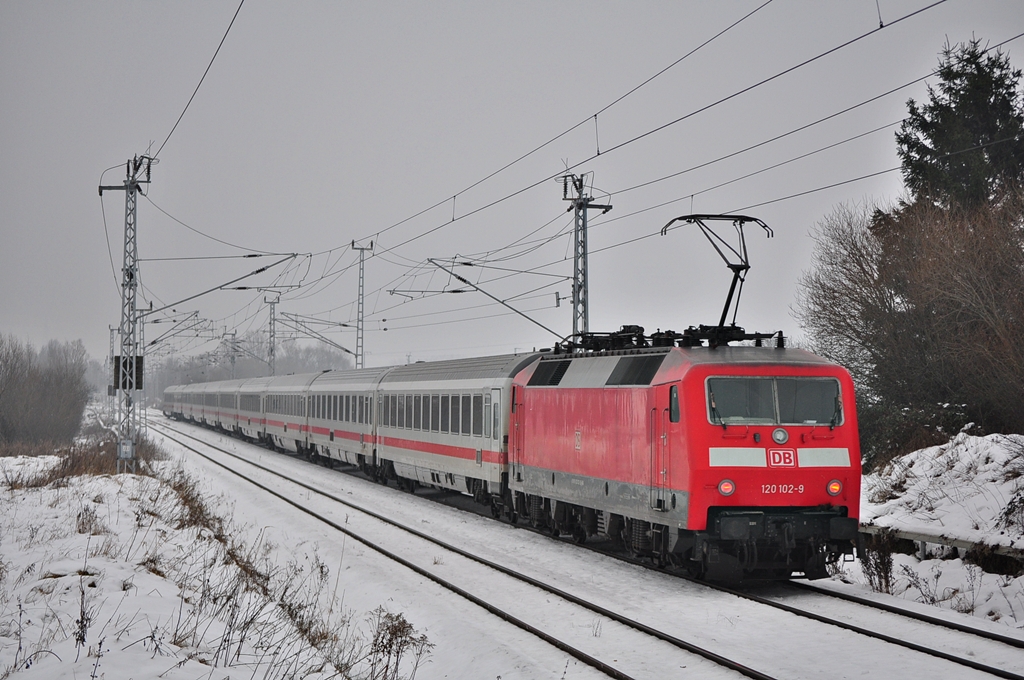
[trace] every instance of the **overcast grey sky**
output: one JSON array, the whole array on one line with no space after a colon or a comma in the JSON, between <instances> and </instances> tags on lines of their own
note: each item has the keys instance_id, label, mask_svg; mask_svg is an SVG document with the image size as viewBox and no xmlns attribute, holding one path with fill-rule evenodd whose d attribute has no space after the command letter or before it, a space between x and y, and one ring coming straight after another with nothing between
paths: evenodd
<instances>
[{"instance_id":1,"label":"overcast grey sky","mask_svg":"<svg viewBox=\"0 0 1024 680\"><path fill-rule=\"evenodd\" d=\"M552 179L569 164L613 210L590 221L591 330L613 330L628 322L667 330L717 321L731 275L694 227L656 235L677 214L742 211L763 218L776 231L773 239L748 229L751 265L738 322L751 330L800 332L791 312L799 273L809 266L812 226L840 202L894 201L902 191L898 172L764 205L760 204L895 167L894 125L716 190L714 186L901 120L909 97L925 97L923 81L781 140L643 188L624 190L703 164L850 107L930 73L943 43L977 37L992 45L1024 32L1024 3L952 0L889 27L890 22L929 5L929 0L774 1L608 109L613 102L760 5L755 2L288 2L246 1L202 87L154 165L148 199L139 198L138 237L144 304L170 304L280 259L173 259L237 256L252 250L301 256L243 283L255 286L286 285L278 311L354 323L358 256L346 247L354 239L375 240L376 253L366 264L367 366L549 346L555 338L477 293L439 294L459 287L425 258L461 258L503 269L462 268L462 274L563 334L571 332L571 305L555 306L555 292L569 297L573 247L561 185ZM238 2L6 2L0 6L0 331L40 345L50 339L83 339L94 358L107 354L109 325L118 324L124 192L110 192L97 197L102 172L104 185L121 183L127 158L159 148L186 105L238 6ZM241 334L268 326L264 292L224 290L176 307ZM886 28L803 67L631 143L636 138L879 27L879 11ZM175 350L194 354L217 346L209 335L174 340ZM581 122L554 142L473 188L466 188ZM1015 67L1024 66L1024 37L1005 46ZM354 331L346 329L330 336L354 350ZM147 340L167 328L150 326Z\"/></svg>"}]
</instances>

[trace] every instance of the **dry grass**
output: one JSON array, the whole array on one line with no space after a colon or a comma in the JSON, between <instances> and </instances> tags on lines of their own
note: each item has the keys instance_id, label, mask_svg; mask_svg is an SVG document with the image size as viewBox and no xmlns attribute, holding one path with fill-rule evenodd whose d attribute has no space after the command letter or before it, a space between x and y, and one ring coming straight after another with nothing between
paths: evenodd
<instances>
[{"instance_id":1,"label":"dry grass","mask_svg":"<svg viewBox=\"0 0 1024 680\"><path fill-rule=\"evenodd\" d=\"M37 444L13 443L0 446L0 456L24 456L29 457L56 456L60 459L58 463L45 469L22 473L4 472L3 485L13 489L46 487L54 484L63 485L70 477L117 474L116 442L109 433L104 438L87 438L70 445L58 446L43 443ZM137 473L153 477L151 462L163 459L164 455L148 440L142 439L136 447L136 453L139 464L136 469Z\"/></svg>"}]
</instances>

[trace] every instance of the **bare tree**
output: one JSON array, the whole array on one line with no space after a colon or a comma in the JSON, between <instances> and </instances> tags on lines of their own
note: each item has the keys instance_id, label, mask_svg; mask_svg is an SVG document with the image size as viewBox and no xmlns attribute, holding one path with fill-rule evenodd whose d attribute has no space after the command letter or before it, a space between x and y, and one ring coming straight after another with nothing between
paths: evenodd
<instances>
[{"instance_id":1,"label":"bare tree","mask_svg":"<svg viewBox=\"0 0 1024 680\"><path fill-rule=\"evenodd\" d=\"M969 419L989 431L1015 432L1024 427L1024 353L1018 340L1024 330L1024 247L1021 218L1024 213L1024 200L1019 193L998 202L969 209L939 207L921 202L885 211L866 206L841 206L820 223L812 235L816 242L812 267L800 280L796 313L815 351L848 367L859 388L863 439L869 463L883 461L898 452L939 441Z\"/></svg>"},{"instance_id":2,"label":"bare tree","mask_svg":"<svg viewBox=\"0 0 1024 680\"><path fill-rule=\"evenodd\" d=\"M0 442L19 441L42 441L69 442L79 431L84 410L91 392L84 375L88 360L82 341L66 343L51 341L38 354L29 344L22 344L12 336L0 336Z\"/></svg>"}]
</instances>

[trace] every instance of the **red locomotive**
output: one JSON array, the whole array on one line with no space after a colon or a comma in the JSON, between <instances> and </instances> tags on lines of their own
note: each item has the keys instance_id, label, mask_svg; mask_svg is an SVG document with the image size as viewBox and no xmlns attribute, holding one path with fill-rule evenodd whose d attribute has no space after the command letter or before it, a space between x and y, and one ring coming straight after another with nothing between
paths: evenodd
<instances>
[{"instance_id":1,"label":"red locomotive","mask_svg":"<svg viewBox=\"0 0 1024 680\"><path fill-rule=\"evenodd\" d=\"M546 355L518 374L514 382L509 448L510 482L516 513L582 540L597 533L621 540L633 553L686 567L692 574L719 580L738 580L745 577L786 578L796 570L814 579L825 575L827 563L852 552L859 525L860 459L852 381L844 369L802 350L780 347L689 346L639 348L578 355Z\"/></svg>"}]
</instances>

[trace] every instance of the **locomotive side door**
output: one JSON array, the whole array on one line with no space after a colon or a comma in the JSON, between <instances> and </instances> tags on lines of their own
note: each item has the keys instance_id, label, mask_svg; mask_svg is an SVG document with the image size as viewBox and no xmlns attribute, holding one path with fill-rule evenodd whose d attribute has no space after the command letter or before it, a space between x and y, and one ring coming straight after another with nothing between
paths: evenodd
<instances>
[{"instance_id":1,"label":"locomotive side door","mask_svg":"<svg viewBox=\"0 0 1024 680\"><path fill-rule=\"evenodd\" d=\"M650 413L651 423L650 494L650 507L657 511L668 511L667 497L669 493L669 477L674 424L679 422L679 394L678 385L660 385L655 387L654 406Z\"/></svg>"}]
</instances>

